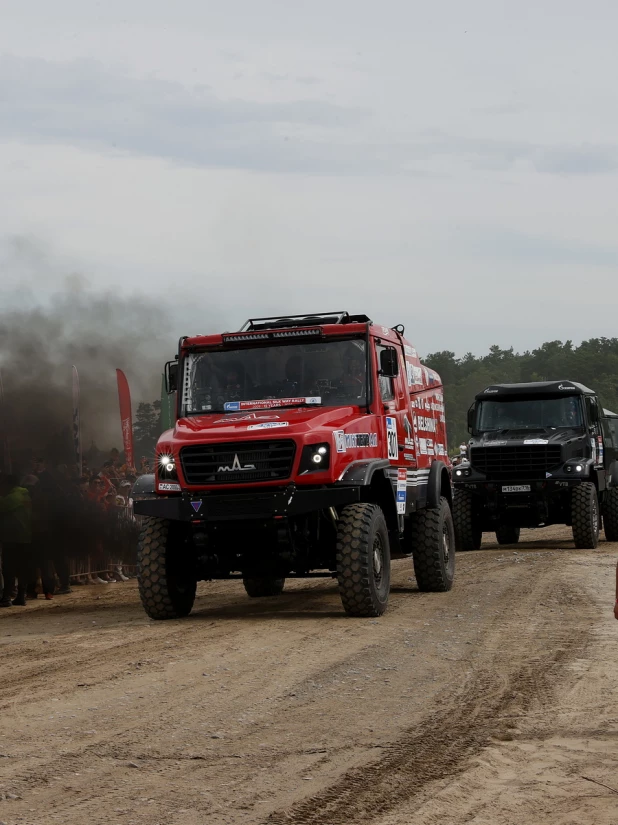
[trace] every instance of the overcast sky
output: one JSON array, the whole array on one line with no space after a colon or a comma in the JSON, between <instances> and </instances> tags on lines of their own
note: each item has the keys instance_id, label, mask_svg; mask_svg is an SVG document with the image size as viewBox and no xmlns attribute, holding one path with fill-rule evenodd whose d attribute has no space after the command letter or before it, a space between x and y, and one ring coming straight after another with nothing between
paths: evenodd
<instances>
[{"instance_id":1,"label":"overcast sky","mask_svg":"<svg viewBox=\"0 0 618 825\"><path fill-rule=\"evenodd\" d=\"M528 350L546 340L618 335L618 4L613 0L538 0L534 3L493 0L311 0L19 0L0 0L0 241L5 247L24 237L55 263L44 271L78 270L106 289L155 292L176 308L186 301L186 318L170 331L170 352L179 334L237 328L249 315L344 310L369 313L379 324L403 323L419 351L484 352L491 343Z\"/></svg>"}]
</instances>

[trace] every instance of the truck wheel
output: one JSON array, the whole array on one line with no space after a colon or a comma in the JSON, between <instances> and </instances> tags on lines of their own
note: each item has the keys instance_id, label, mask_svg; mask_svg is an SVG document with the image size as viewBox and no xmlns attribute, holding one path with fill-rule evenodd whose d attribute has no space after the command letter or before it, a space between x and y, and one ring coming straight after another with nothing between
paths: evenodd
<instances>
[{"instance_id":1,"label":"truck wheel","mask_svg":"<svg viewBox=\"0 0 618 825\"><path fill-rule=\"evenodd\" d=\"M438 509L425 509L411 516L409 524L409 544L411 545L415 575L419 589L423 592L444 592L450 590L453 584L455 571L455 535L453 519L448 501L443 496Z\"/></svg>"},{"instance_id":2,"label":"truck wheel","mask_svg":"<svg viewBox=\"0 0 618 825\"><path fill-rule=\"evenodd\" d=\"M499 545L509 545L518 543L520 536L520 528L507 525L501 525L496 531L496 538Z\"/></svg>"},{"instance_id":3,"label":"truck wheel","mask_svg":"<svg viewBox=\"0 0 618 825\"><path fill-rule=\"evenodd\" d=\"M466 551L479 550L482 542L482 532L476 515L474 511L474 502L472 494L468 490L455 489L453 503L453 516L456 544L456 549L460 551Z\"/></svg>"},{"instance_id":4,"label":"truck wheel","mask_svg":"<svg viewBox=\"0 0 618 825\"><path fill-rule=\"evenodd\" d=\"M138 581L140 597L144 608L149 617L156 620L173 619L188 616L193 606L196 593L197 579L194 563L187 551L180 523L152 517L144 517L138 547Z\"/></svg>"},{"instance_id":5,"label":"truck wheel","mask_svg":"<svg viewBox=\"0 0 618 825\"><path fill-rule=\"evenodd\" d=\"M572 527L575 546L579 549L595 549L598 544L600 523L598 497L594 483L585 482L572 489L571 508Z\"/></svg>"},{"instance_id":6,"label":"truck wheel","mask_svg":"<svg viewBox=\"0 0 618 825\"><path fill-rule=\"evenodd\" d=\"M367 503L360 503L346 506L342 509L338 523L336 549L337 573L340 595L346 613L353 616L372 617L381 615L386 609L390 591L390 551L388 531L383 512L379 506Z\"/></svg>"},{"instance_id":7,"label":"truck wheel","mask_svg":"<svg viewBox=\"0 0 618 825\"><path fill-rule=\"evenodd\" d=\"M263 577L257 578L243 578L243 582L247 595L252 598L277 596L281 594L284 588L285 578Z\"/></svg>"},{"instance_id":8,"label":"truck wheel","mask_svg":"<svg viewBox=\"0 0 618 825\"><path fill-rule=\"evenodd\" d=\"M606 498L604 506L603 519L605 534L607 541L614 542L618 541L618 488L610 488L606 493Z\"/></svg>"}]
</instances>

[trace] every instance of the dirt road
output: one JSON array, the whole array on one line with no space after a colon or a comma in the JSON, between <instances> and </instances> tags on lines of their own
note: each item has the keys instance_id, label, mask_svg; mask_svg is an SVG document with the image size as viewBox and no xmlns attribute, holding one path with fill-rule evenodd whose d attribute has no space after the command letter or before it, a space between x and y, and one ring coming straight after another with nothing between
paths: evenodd
<instances>
[{"instance_id":1,"label":"dirt road","mask_svg":"<svg viewBox=\"0 0 618 825\"><path fill-rule=\"evenodd\" d=\"M617 545L602 543L598 551L575 551L566 529L529 532L521 545L458 555L456 588L449 594L419 594L409 562L395 562L391 609L380 620L353 620L343 615L335 585L329 581L290 582L280 598L249 601L239 583L201 584L195 611L188 620L154 624L141 612L134 583L82 588L70 596L0 612L0 820L8 825L23 823L185 825L256 823L427 825L435 823L615 825L618 820L618 625L611 616Z\"/></svg>"}]
</instances>

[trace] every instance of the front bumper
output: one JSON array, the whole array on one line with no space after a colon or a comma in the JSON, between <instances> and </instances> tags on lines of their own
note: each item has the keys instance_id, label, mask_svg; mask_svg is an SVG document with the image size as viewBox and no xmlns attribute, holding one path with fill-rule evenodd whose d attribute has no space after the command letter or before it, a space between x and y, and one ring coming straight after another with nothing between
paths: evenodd
<instances>
[{"instance_id":1,"label":"front bumper","mask_svg":"<svg viewBox=\"0 0 618 825\"><path fill-rule=\"evenodd\" d=\"M237 492L225 494L212 493L190 494L186 493L179 496L162 497L156 496L134 502L135 515L148 516L178 521L197 522L273 519L279 517L300 515L333 507L340 507L360 500L360 488L356 486L344 486L307 489L300 489L291 483L286 488L268 491Z\"/></svg>"}]
</instances>

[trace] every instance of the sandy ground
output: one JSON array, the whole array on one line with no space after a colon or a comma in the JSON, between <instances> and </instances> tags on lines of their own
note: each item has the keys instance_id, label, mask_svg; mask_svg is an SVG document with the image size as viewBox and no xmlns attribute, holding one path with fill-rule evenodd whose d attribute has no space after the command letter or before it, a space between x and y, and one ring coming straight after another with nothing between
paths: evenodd
<instances>
[{"instance_id":1,"label":"sandy ground","mask_svg":"<svg viewBox=\"0 0 618 825\"><path fill-rule=\"evenodd\" d=\"M555 528L526 534L518 547L502 548L489 544L480 552L458 555L456 587L449 594L419 594L409 562L395 562L391 608L380 620L347 619L331 581L290 582L281 598L249 601L239 583L201 584L194 614L187 620L154 624L141 611L134 582L76 589L73 595L0 611L0 820L7 825L26 823L177 825L283 823L402 825L443 823L616 825L618 821L618 623L612 617L614 577L618 546L602 543L597 551L575 551L567 530Z\"/></svg>"}]
</instances>

